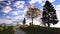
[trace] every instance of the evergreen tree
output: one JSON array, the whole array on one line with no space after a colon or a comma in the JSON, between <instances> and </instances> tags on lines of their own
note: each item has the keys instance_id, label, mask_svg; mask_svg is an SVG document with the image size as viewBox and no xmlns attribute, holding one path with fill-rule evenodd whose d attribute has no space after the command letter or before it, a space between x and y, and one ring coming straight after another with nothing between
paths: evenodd
<instances>
[{"instance_id":1,"label":"evergreen tree","mask_svg":"<svg viewBox=\"0 0 60 34\"><path fill-rule=\"evenodd\" d=\"M50 27L50 23L55 24L59 23L58 22L57 18L56 11L51 3L47 0L45 3L46 4L42 7L45 7L43 9L42 18L43 16L42 21L46 24L47 22L48 27Z\"/></svg>"},{"instance_id":2,"label":"evergreen tree","mask_svg":"<svg viewBox=\"0 0 60 34\"><path fill-rule=\"evenodd\" d=\"M26 22L26 19L24 17L23 22L23 26Z\"/></svg>"}]
</instances>

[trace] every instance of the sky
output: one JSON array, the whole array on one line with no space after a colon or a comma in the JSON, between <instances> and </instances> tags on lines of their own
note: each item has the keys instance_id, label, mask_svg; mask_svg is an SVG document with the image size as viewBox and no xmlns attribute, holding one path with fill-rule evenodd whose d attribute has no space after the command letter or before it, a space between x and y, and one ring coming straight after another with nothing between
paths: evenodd
<instances>
[{"instance_id":1,"label":"sky","mask_svg":"<svg viewBox=\"0 0 60 34\"><path fill-rule=\"evenodd\" d=\"M34 4L38 9L42 10L43 8L43 6L46 0L0 0L0 23L5 23L9 24L17 22L22 22L23 18L24 18L26 13L27 7L28 6L31 4ZM59 21L60 19L60 14L59 16L60 12L60 1L58 0L48 0L54 7L56 10L57 15L58 19ZM34 24L42 25L41 24L41 19L39 23L39 18L35 18L37 19L34 19ZM51 25L51 27L60 27L60 21L55 25ZM27 24L29 22L31 22L31 20L27 20ZM36 23L35 24L35 22L36 22Z\"/></svg>"}]
</instances>

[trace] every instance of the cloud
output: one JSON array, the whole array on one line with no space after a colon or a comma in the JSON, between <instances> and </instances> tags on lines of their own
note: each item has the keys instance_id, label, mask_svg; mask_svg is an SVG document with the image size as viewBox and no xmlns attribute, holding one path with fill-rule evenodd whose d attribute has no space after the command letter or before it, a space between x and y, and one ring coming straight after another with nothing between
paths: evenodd
<instances>
[{"instance_id":1,"label":"cloud","mask_svg":"<svg viewBox=\"0 0 60 34\"><path fill-rule=\"evenodd\" d=\"M13 18L15 19L21 19L20 16L16 16L16 17Z\"/></svg>"},{"instance_id":2,"label":"cloud","mask_svg":"<svg viewBox=\"0 0 60 34\"><path fill-rule=\"evenodd\" d=\"M11 5L11 0L9 0L7 4L6 2L7 5Z\"/></svg>"},{"instance_id":3,"label":"cloud","mask_svg":"<svg viewBox=\"0 0 60 34\"><path fill-rule=\"evenodd\" d=\"M44 1L42 0L38 0L38 3L42 3Z\"/></svg>"},{"instance_id":4,"label":"cloud","mask_svg":"<svg viewBox=\"0 0 60 34\"><path fill-rule=\"evenodd\" d=\"M24 14L26 14L26 13L28 9L28 8L27 6L24 10Z\"/></svg>"},{"instance_id":5,"label":"cloud","mask_svg":"<svg viewBox=\"0 0 60 34\"><path fill-rule=\"evenodd\" d=\"M60 5L56 5L55 8L57 11L60 11Z\"/></svg>"},{"instance_id":6,"label":"cloud","mask_svg":"<svg viewBox=\"0 0 60 34\"><path fill-rule=\"evenodd\" d=\"M41 3L41 7L42 6L46 3Z\"/></svg>"},{"instance_id":7,"label":"cloud","mask_svg":"<svg viewBox=\"0 0 60 34\"><path fill-rule=\"evenodd\" d=\"M55 0L47 0L51 2L51 3L57 1Z\"/></svg>"},{"instance_id":8,"label":"cloud","mask_svg":"<svg viewBox=\"0 0 60 34\"><path fill-rule=\"evenodd\" d=\"M56 5L55 7L58 18L60 21L60 5Z\"/></svg>"},{"instance_id":9,"label":"cloud","mask_svg":"<svg viewBox=\"0 0 60 34\"><path fill-rule=\"evenodd\" d=\"M11 24L12 22L12 20L10 20L0 19L0 23L2 23Z\"/></svg>"},{"instance_id":10,"label":"cloud","mask_svg":"<svg viewBox=\"0 0 60 34\"><path fill-rule=\"evenodd\" d=\"M18 8L23 8L25 3L24 1L17 1L14 3L14 7L15 6Z\"/></svg>"},{"instance_id":11,"label":"cloud","mask_svg":"<svg viewBox=\"0 0 60 34\"><path fill-rule=\"evenodd\" d=\"M32 0L28 3L32 4L38 2L38 3L42 3L44 1L42 0Z\"/></svg>"},{"instance_id":12,"label":"cloud","mask_svg":"<svg viewBox=\"0 0 60 34\"><path fill-rule=\"evenodd\" d=\"M33 4L31 3L35 3L39 0L32 0L28 3Z\"/></svg>"},{"instance_id":13,"label":"cloud","mask_svg":"<svg viewBox=\"0 0 60 34\"><path fill-rule=\"evenodd\" d=\"M52 2L50 3L57 1L55 0L48 0L50 2ZM45 1L47 0L43 0L41 1Z\"/></svg>"},{"instance_id":14,"label":"cloud","mask_svg":"<svg viewBox=\"0 0 60 34\"><path fill-rule=\"evenodd\" d=\"M13 18L14 19L23 19L24 18L24 14L22 15L20 15Z\"/></svg>"},{"instance_id":15,"label":"cloud","mask_svg":"<svg viewBox=\"0 0 60 34\"><path fill-rule=\"evenodd\" d=\"M2 12L7 13L8 13L13 9L9 6L7 6L3 8L2 11Z\"/></svg>"},{"instance_id":16,"label":"cloud","mask_svg":"<svg viewBox=\"0 0 60 34\"><path fill-rule=\"evenodd\" d=\"M5 0L0 0L1 1L7 1Z\"/></svg>"},{"instance_id":17,"label":"cloud","mask_svg":"<svg viewBox=\"0 0 60 34\"><path fill-rule=\"evenodd\" d=\"M18 12L16 11L10 13L13 15L18 15Z\"/></svg>"},{"instance_id":18,"label":"cloud","mask_svg":"<svg viewBox=\"0 0 60 34\"><path fill-rule=\"evenodd\" d=\"M31 0L29 3L32 4L38 2L39 4L43 3L43 1L45 2L46 0ZM52 2L51 3L55 1L56 0L48 0L48 1Z\"/></svg>"},{"instance_id":19,"label":"cloud","mask_svg":"<svg viewBox=\"0 0 60 34\"><path fill-rule=\"evenodd\" d=\"M0 24L3 24L4 23L8 25L9 26L16 26L18 21L19 24L20 22L22 21L13 19L12 20L2 19L0 19Z\"/></svg>"},{"instance_id":20,"label":"cloud","mask_svg":"<svg viewBox=\"0 0 60 34\"><path fill-rule=\"evenodd\" d=\"M14 17L12 21L16 21L21 22L23 21L24 15L22 15Z\"/></svg>"},{"instance_id":21,"label":"cloud","mask_svg":"<svg viewBox=\"0 0 60 34\"><path fill-rule=\"evenodd\" d=\"M8 19L12 17L8 16L7 16Z\"/></svg>"}]
</instances>

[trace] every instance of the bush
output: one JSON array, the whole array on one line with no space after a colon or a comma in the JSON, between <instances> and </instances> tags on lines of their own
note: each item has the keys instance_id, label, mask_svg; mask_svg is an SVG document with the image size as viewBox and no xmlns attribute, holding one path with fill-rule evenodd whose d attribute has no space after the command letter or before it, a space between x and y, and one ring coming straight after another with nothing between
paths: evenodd
<instances>
[{"instance_id":1,"label":"bush","mask_svg":"<svg viewBox=\"0 0 60 34\"><path fill-rule=\"evenodd\" d=\"M5 23L4 29L8 29L8 27Z\"/></svg>"},{"instance_id":2,"label":"bush","mask_svg":"<svg viewBox=\"0 0 60 34\"><path fill-rule=\"evenodd\" d=\"M0 27L0 30L4 30L3 27Z\"/></svg>"},{"instance_id":3,"label":"bush","mask_svg":"<svg viewBox=\"0 0 60 34\"><path fill-rule=\"evenodd\" d=\"M16 31L16 26L13 26L13 31Z\"/></svg>"},{"instance_id":4,"label":"bush","mask_svg":"<svg viewBox=\"0 0 60 34\"><path fill-rule=\"evenodd\" d=\"M13 26L8 26L8 29L5 29L5 28L1 26L0 29L1 27L0 34L14 34ZM3 30L2 31L2 29L3 29Z\"/></svg>"},{"instance_id":5,"label":"bush","mask_svg":"<svg viewBox=\"0 0 60 34\"><path fill-rule=\"evenodd\" d=\"M26 25L22 25L21 24L20 29L27 29L29 26L25 24Z\"/></svg>"}]
</instances>

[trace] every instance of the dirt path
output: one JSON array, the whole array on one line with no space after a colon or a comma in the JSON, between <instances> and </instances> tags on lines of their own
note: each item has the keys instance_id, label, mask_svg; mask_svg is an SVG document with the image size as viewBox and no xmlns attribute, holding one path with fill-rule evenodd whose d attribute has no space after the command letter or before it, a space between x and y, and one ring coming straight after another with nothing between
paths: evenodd
<instances>
[{"instance_id":1,"label":"dirt path","mask_svg":"<svg viewBox=\"0 0 60 34\"><path fill-rule=\"evenodd\" d=\"M17 28L15 32L15 34L27 34L21 30L22 29Z\"/></svg>"}]
</instances>

